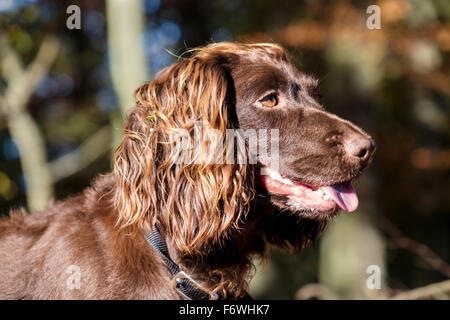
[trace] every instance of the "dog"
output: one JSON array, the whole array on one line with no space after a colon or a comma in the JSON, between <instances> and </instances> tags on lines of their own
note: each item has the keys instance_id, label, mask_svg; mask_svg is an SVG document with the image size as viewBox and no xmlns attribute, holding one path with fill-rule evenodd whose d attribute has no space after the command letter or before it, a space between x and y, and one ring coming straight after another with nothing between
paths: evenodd
<instances>
[{"instance_id":1,"label":"dog","mask_svg":"<svg viewBox=\"0 0 450 320\"><path fill-rule=\"evenodd\" d=\"M160 72L156 79L139 87L135 92L135 106L128 114L122 142L116 150L113 173L98 176L82 194L52 204L48 210L30 215L23 210L12 211L10 217L0 220L0 298L7 299L237 299L248 298L247 289L254 257L264 257L272 245L298 252L317 238L330 220L342 209L350 212L358 207L358 198L351 182L360 176L370 162L375 149L375 142L367 133L352 123L326 111L321 104L317 80L295 68L283 47L273 43L252 44L221 42L190 50L189 57L180 57L179 61ZM248 135L236 134L246 161L211 161L211 155L237 155L237 146L211 153L212 140L182 146L185 160L173 159L174 150L180 151L181 138L174 138L174 132L181 129L188 142L192 142L197 122L217 133L215 140L226 146L226 133L239 131ZM272 154L279 155L274 163L258 158L259 149L250 153L250 141L265 130L271 132L266 137Z\"/></svg>"}]
</instances>

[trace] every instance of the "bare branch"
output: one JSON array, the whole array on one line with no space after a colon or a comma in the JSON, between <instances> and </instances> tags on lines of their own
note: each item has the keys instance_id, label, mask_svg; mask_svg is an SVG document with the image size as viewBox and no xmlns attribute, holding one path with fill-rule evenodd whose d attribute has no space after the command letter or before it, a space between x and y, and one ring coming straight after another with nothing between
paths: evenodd
<instances>
[{"instance_id":1,"label":"bare branch","mask_svg":"<svg viewBox=\"0 0 450 320\"><path fill-rule=\"evenodd\" d=\"M337 295L331 290L327 287L321 284L317 283L312 283L304 286L297 290L297 291L295 295L295 299L300 300L307 300L313 298L320 298L324 296L330 297L328 299L335 300L339 299L338 295Z\"/></svg>"},{"instance_id":2,"label":"bare branch","mask_svg":"<svg viewBox=\"0 0 450 320\"><path fill-rule=\"evenodd\" d=\"M20 70L16 68L9 70L9 74L7 79L8 83L8 87L5 96L5 106L10 109L4 112L12 113L19 112L25 108L31 96L39 83L45 75L56 58L59 48L59 41L53 36L46 36L41 45L34 61L30 64L26 70ZM9 52L9 54L5 56L5 59L14 60L18 60L18 58L8 45L5 45L5 50ZM6 64L4 59L2 65Z\"/></svg>"},{"instance_id":3,"label":"bare branch","mask_svg":"<svg viewBox=\"0 0 450 320\"><path fill-rule=\"evenodd\" d=\"M20 158L27 188L27 199L28 205L31 211L37 211L45 209L53 195L53 190L52 181L49 169L46 162L46 151L44 139L35 121L28 112L21 112L8 115L7 119L7 123L10 133L14 140L18 148L20 154Z\"/></svg>"},{"instance_id":4,"label":"bare branch","mask_svg":"<svg viewBox=\"0 0 450 320\"><path fill-rule=\"evenodd\" d=\"M400 293L392 297L391 299L396 300L416 300L428 298L448 299L450 292L450 279L442 282L432 284L422 287L418 288L408 291Z\"/></svg>"},{"instance_id":5,"label":"bare branch","mask_svg":"<svg viewBox=\"0 0 450 320\"><path fill-rule=\"evenodd\" d=\"M106 126L97 131L95 134L86 140L75 150L49 163L53 178L53 182L56 182L78 172L87 166L109 150L111 147L110 139L111 140L110 126L106 124Z\"/></svg>"},{"instance_id":6,"label":"bare branch","mask_svg":"<svg viewBox=\"0 0 450 320\"><path fill-rule=\"evenodd\" d=\"M23 72L23 67L19 59L13 50L10 46L4 34L0 34L0 54L2 73L6 80L9 82L14 80L14 78L20 76Z\"/></svg>"},{"instance_id":7,"label":"bare branch","mask_svg":"<svg viewBox=\"0 0 450 320\"><path fill-rule=\"evenodd\" d=\"M443 260L433 251L427 246L412 239L408 237L387 219L383 219L379 218L381 219L377 219L377 226L382 230L391 236L396 245L403 249L413 252L421 258L435 270L443 274L448 278L450 278L450 266Z\"/></svg>"},{"instance_id":8,"label":"bare branch","mask_svg":"<svg viewBox=\"0 0 450 320\"><path fill-rule=\"evenodd\" d=\"M55 60L59 51L60 43L58 39L54 35L50 35L45 37L34 60L28 67L25 73L26 78L27 76L30 92L33 92L36 87L48 71Z\"/></svg>"},{"instance_id":9,"label":"bare branch","mask_svg":"<svg viewBox=\"0 0 450 320\"><path fill-rule=\"evenodd\" d=\"M45 209L53 195L53 186L51 173L46 158L45 140L37 124L27 110L26 106L36 87L45 75L56 58L59 48L59 41L53 36L45 37L33 62L24 70L21 65L19 58L12 49L4 36L0 36L0 61L8 86L2 100L2 111L5 115L10 133L17 145L20 155L20 159L27 187L27 199L30 210L35 211Z\"/></svg>"}]
</instances>

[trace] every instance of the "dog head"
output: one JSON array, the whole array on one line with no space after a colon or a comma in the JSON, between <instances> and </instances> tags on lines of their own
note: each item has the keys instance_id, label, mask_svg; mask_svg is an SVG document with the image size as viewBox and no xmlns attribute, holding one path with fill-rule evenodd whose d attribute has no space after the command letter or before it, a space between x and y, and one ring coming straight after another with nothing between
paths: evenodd
<instances>
[{"instance_id":1,"label":"dog head","mask_svg":"<svg viewBox=\"0 0 450 320\"><path fill-rule=\"evenodd\" d=\"M370 160L376 146L368 134L353 124L325 111L319 101L316 81L293 66L282 48L274 44L243 44L224 42L193 50L191 57L182 59L161 72L155 80L136 89L136 107L130 112L125 129L125 136L116 153L115 171L116 191L115 201L122 225L150 226L157 224L173 241L178 250L192 254L202 254L229 238L248 217L255 195L262 194L274 207L291 211L290 217L322 222L327 220L341 208L348 211L355 210L359 202L350 181L359 176ZM263 140L270 156L263 157Z\"/></svg>"},{"instance_id":2,"label":"dog head","mask_svg":"<svg viewBox=\"0 0 450 320\"><path fill-rule=\"evenodd\" d=\"M231 77L234 81L236 110L238 126L243 130L276 128L276 140L278 150L272 150L278 153L277 169L269 163L261 163L264 170L260 180L263 187L275 205L282 209L286 208L302 217L320 220L326 220L337 213L339 208L351 212L358 207L358 199L351 182L359 176L370 161L375 149L375 142L367 133L352 123L326 111L320 103L320 95L316 80L298 70L290 61L283 49L276 45L268 44L256 48L249 54L234 55L230 62ZM269 146L272 139L268 139Z\"/></svg>"}]
</instances>

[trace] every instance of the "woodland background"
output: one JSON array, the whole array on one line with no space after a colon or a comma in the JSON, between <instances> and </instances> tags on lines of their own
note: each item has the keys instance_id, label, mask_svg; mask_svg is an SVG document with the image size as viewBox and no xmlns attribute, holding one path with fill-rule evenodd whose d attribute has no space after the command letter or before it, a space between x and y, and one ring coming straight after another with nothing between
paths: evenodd
<instances>
[{"instance_id":1,"label":"woodland background","mask_svg":"<svg viewBox=\"0 0 450 320\"><path fill-rule=\"evenodd\" d=\"M265 264L257 264L256 275L251 284L251 294L256 298L281 299L374 299L393 298L416 299L448 299L450 295L450 125L450 0L309 1L231 0L208 1L204 0L106 0L0 0L0 212L6 216L10 209L26 206L32 212L47 208L51 198L61 199L85 189L96 174L110 171L112 153L122 134L123 114L132 104L132 92L141 83L151 80L160 69L176 61L176 56L187 49L213 41L274 41L286 47L302 70L319 78L323 101L327 109L360 125L375 137L378 146L373 163L356 185L361 204L356 213L342 215L331 223L324 235L300 256L274 250ZM370 30L366 27L367 7L374 4L381 8L381 30ZM81 8L81 30L68 30L66 9L74 3ZM366 283L370 264L380 266L382 278L381 290L368 290Z\"/></svg>"}]
</instances>

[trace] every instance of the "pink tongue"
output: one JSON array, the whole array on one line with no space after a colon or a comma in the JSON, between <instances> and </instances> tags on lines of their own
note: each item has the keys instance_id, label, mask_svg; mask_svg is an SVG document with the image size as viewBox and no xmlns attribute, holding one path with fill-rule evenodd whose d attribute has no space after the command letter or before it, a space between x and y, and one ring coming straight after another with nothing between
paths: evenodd
<instances>
[{"instance_id":1,"label":"pink tongue","mask_svg":"<svg viewBox=\"0 0 450 320\"><path fill-rule=\"evenodd\" d=\"M336 202L339 206L339 207L348 212L354 211L358 206L358 199L357 195L353 186L349 181L345 183L337 184L330 186L322 187L322 190Z\"/></svg>"}]
</instances>

